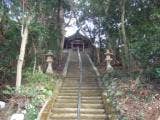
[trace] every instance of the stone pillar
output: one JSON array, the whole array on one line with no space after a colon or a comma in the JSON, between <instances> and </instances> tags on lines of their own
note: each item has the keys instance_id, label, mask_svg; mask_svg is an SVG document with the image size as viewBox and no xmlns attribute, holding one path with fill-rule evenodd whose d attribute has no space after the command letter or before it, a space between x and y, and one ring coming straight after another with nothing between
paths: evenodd
<instances>
[{"instance_id":1,"label":"stone pillar","mask_svg":"<svg viewBox=\"0 0 160 120\"><path fill-rule=\"evenodd\" d=\"M111 65L111 61L114 60L110 57L113 55L108 49L105 54L106 56L105 61L107 62L106 67L106 71L108 72L112 72L113 71L113 67Z\"/></svg>"},{"instance_id":2,"label":"stone pillar","mask_svg":"<svg viewBox=\"0 0 160 120\"><path fill-rule=\"evenodd\" d=\"M51 74L53 74L53 70L52 66L53 62L53 53L50 51L48 51L47 55L46 53L47 58L46 61L48 65L47 66L46 73Z\"/></svg>"},{"instance_id":3,"label":"stone pillar","mask_svg":"<svg viewBox=\"0 0 160 120\"><path fill-rule=\"evenodd\" d=\"M84 44L83 42L83 53L85 48Z\"/></svg>"}]
</instances>

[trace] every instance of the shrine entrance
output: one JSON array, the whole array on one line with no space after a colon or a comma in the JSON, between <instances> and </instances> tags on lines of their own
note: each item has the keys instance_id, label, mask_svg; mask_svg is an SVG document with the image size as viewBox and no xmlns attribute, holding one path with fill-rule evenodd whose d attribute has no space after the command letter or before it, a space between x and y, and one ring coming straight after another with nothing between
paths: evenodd
<instances>
[{"instance_id":1,"label":"shrine entrance","mask_svg":"<svg viewBox=\"0 0 160 120\"><path fill-rule=\"evenodd\" d=\"M85 42L78 40L73 41L71 42L71 46L72 50L75 50L79 48L80 51L84 51L85 48L84 43Z\"/></svg>"}]
</instances>

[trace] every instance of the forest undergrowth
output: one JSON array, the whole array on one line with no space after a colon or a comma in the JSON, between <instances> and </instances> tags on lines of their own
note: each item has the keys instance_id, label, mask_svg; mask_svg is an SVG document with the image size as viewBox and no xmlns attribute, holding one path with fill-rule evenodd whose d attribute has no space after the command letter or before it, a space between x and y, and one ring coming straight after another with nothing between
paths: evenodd
<instances>
[{"instance_id":1,"label":"forest undergrowth","mask_svg":"<svg viewBox=\"0 0 160 120\"><path fill-rule=\"evenodd\" d=\"M107 92L107 100L106 100L111 106L112 107L108 109L112 109L110 115L120 120L158 120L160 115L160 84L157 84L157 82L153 80L152 80L149 82L147 81L142 77L138 83L136 79L135 78L135 74L130 75L125 72L124 72L121 70L115 70L111 73L104 74L104 75L102 79L105 87L106 94Z\"/></svg>"},{"instance_id":2,"label":"forest undergrowth","mask_svg":"<svg viewBox=\"0 0 160 120\"><path fill-rule=\"evenodd\" d=\"M49 98L54 97L55 93L54 92L58 83L63 79L61 75L68 55L67 53L64 53L60 65L56 60L53 65L54 70L54 74L50 75L51 74L47 74L42 71L37 70L33 72L33 69L29 67L24 69L23 76L23 81L18 93L17 94L16 89L12 82L5 82L4 84L0 85L0 96L1 100L6 102L6 107L0 111L0 120L6 120L6 118L9 119L13 113L25 113L25 120L35 120L37 117L41 109L45 103Z\"/></svg>"},{"instance_id":3,"label":"forest undergrowth","mask_svg":"<svg viewBox=\"0 0 160 120\"><path fill-rule=\"evenodd\" d=\"M1 97L3 97L4 101L8 102L7 103L7 106L3 112L1 116L2 118L2 116L5 117L0 119L4 120L3 119L5 120L12 114L16 112L17 113L21 113L25 112L25 120L32 120L36 119L40 110L44 104L46 100L50 97L54 96L54 92L56 83L62 79L57 76L58 75L48 75L37 71L33 74L31 70L26 70L26 72L24 74L25 83L22 85L19 91L19 93L16 93L15 88L8 85L3 88L1 88L3 96L2 94Z\"/></svg>"}]
</instances>

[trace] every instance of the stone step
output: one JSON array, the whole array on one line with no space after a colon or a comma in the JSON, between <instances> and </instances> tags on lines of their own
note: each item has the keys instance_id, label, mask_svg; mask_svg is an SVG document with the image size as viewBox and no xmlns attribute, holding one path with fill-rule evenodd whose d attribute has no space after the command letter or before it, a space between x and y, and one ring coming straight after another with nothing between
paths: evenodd
<instances>
[{"instance_id":1,"label":"stone step","mask_svg":"<svg viewBox=\"0 0 160 120\"><path fill-rule=\"evenodd\" d=\"M77 119L77 114L75 113L65 113L67 114L63 113L58 113L60 114L56 113L52 113L51 115L50 113L50 120L64 120L73 119Z\"/></svg>"},{"instance_id":2,"label":"stone step","mask_svg":"<svg viewBox=\"0 0 160 120\"><path fill-rule=\"evenodd\" d=\"M86 103L82 103L81 106L81 108L85 109L83 108L88 109L104 109L104 108L103 104L92 104Z\"/></svg>"},{"instance_id":3,"label":"stone step","mask_svg":"<svg viewBox=\"0 0 160 120\"><path fill-rule=\"evenodd\" d=\"M79 91L84 92L103 92L101 90L89 89L91 90L87 89L82 89Z\"/></svg>"},{"instance_id":4,"label":"stone step","mask_svg":"<svg viewBox=\"0 0 160 120\"><path fill-rule=\"evenodd\" d=\"M103 103L102 100L97 99L99 100L91 100L93 99L89 100L86 100L82 99L81 102L83 103L87 103L98 104L96 103L101 104Z\"/></svg>"},{"instance_id":5,"label":"stone step","mask_svg":"<svg viewBox=\"0 0 160 120\"><path fill-rule=\"evenodd\" d=\"M94 120L103 119L105 120L107 117L105 114L82 114L80 115L81 119L86 119L86 120L90 119Z\"/></svg>"},{"instance_id":6,"label":"stone step","mask_svg":"<svg viewBox=\"0 0 160 120\"><path fill-rule=\"evenodd\" d=\"M78 99L78 96L59 96L56 98L60 99L58 98L63 99Z\"/></svg>"},{"instance_id":7,"label":"stone step","mask_svg":"<svg viewBox=\"0 0 160 120\"><path fill-rule=\"evenodd\" d=\"M93 84L97 85L99 83L95 82L91 82L93 81L87 82L83 82L82 80L81 84L83 85L84 84Z\"/></svg>"},{"instance_id":8,"label":"stone step","mask_svg":"<svg viewBox=\"0 0 160 120\"><path fill-rule=\"evenodd\" d=\"M79 83L80 82L80 78L76 78L78 79L72 79L64 80L63 84L64 83ZM86 80L82 79L81 83L98 83L98 81L96 80Z\"/></svg>"},{"instance_id":9,"label":"stone step","mask_svg":"<svg viewBox=\"0 0 160 120\"><path fill-rule=\"evenodd\" d=\"M71 83L65 83L61 86L66 86L75 85L79 85L79 83L73 82Z\"/></svg>"},{"instance_id":10,"label":"stone step","mask_svg":"<svg viewBox=\"0 0 160 120\"><path fill-rule=\"evenodd\" d=\"M92 86L95 87L93 86L98 87L98 84L92 83L81 83L81 87L90 86Z\"/></svg>"},{"instance_id":11,"label":"stone step","mask_svg":"<svg viewBox=\"0 0 160 120\"><path fill-rule=\"evenodd\" d=\"M53 107L52 112L57 113L77 113L77 108L54 108ZM84 114L104 114L105 112L105 110L103 109L80 109L80 112Z\"/></svg>"},{"instance_id":12,"label":"stone step","mask_svg":"<svg viewBox=\"0 0 160 120\"><path fill-rule=\"evenodd\" d=\"M66 89L68 90L63 89L59 91L61 92L59 93L77 93L78 91L78 90Z\"/></svg>"},{"instance_id":13,"label":"stone step","mask_svg":"<svg viewBox=\"0 0 160 120\"><path fill-rule=\"evenodd\" d=\"M52 107L61 108L77 108L77 103L54 103L56 104Z\"/></svg>"},{"instance_id":14,"label":"stone step","mask_svg":"<svg viewBox=\"0 0 160 120\"><path fill-rule=\"evenodd\" d=\"M66 83L61 86L66 87L66 86L69 87L73 87L71 86L75 87L73 86L79 86L79 84L78 83L74 84L68 83ZM91 83L93 84L89 83L82 83L81 85L82 87L89 86L94 86L92 87L97 86L99 85L97 84L95 84Z\"/></svg>"},{"instance_id":15,"label":"stone step","mask_svg":"<svg viewBox=\"0 0 160 120\"><path fill-rule=\"evenodd\" d=\"M81 94L81 97L98 97L102 94L98 93L97 94L95 93L89 93L91 94L87 93L85 94Z\"/></svg>"},{"instance_id":16,"label":"stone step","mask_svg":"<svg viewBox=\"0 0 160 120\"><path fill-rule=\"evenodd\" d=\"M87 83L83 83L82 82L81 87L86 87L90 86L93 87L97 87L98 85L99 84ZM75 87L79 86L79 83L71 84L72 83L68 84L70 83L66 83L61 86L63 87Z\"/></svg>"},{"instance_id":17,"label":"stone step","mask_svg":"<svg viewBox=\"0 0 160 120\"><path fill-rule=\"evenodd\" d=\"M57 119L53 118L49 117L49 118L46 119L49 120L65 120L61 118L55 118ZM72 118L67 118L67 120L76 120L78 119ZM43 118L43 120L44 120L44 119Z\"/></svg>"},{"instance_id":18,"label":"stone step","mask_svg":"<svg viewBox=\"0 0 160 120\"><path fill-rule=\"evenodd\" d=\"M101 90L89 89L91 90L85 89L81 89L80 92L82 93L86 92L85 93L89 92L90 94L90 92L97 93L102 93L102 91Z\"/></svg>"},{"instance_id":19,"label":"stone step","mask_svg":"<svg viewBox=\"0 0 160 120\"><path fill-rule=\"evenodd\" d=\"M57 99L56 102L61 103L59 102L64 103L75 103L79 100L75 99Z\"/></svg>"},{"instance_id":20,"label":"stone step","mask_svg":"<svg viewBox=\"0 0 160 120\"><path fill-rule=\"evenodd\" d=\"M78 87L62 87L61 91L71 90L76 91L78 91Z\"/></svg>"},{"instance_id":21,"label":"stone step","mask_svg":"<svg viewBox=\"0 0 160 120\"><path fill-rule=\"evenodd\" d=\"M105 110L103 109L85 109L81 108L80 110L81 114L104 114L105 112Z\"/></svg>"},{"instance_id":22,"label":"stone step","mask_svg":"<svg viewBox=\"0 0 160 120\"><path fill-rule=\"evenodd\" d=\"M64 81L79 81L80 79L80 75L78 78L72 77L74 78L70 77L72 78L66 77Z\"/></svg>"},{"instance_id":23,"label":"stone step","mask_svg":"<svg viewBox=\"0 0 160 120\"><path fill-rule=\"evenodd\" d=\"M69 87L70 86L63 86L61 90L78 90L78 85L77 87L73 86ZM99 90L99 87L95 86L97 87L81 87L81 90Z\"/></svg>"},{"instance_id":24,"label":"stone step","mask_svg":"<svg viewBox=\"0 0 160 120\"><path fill-rule=\"evenodd\" d=\"M80 83L76 82L71 82L67 83L67 82L63 84L63 86L66 85L70 86L71 85L78 85Z\"/></svg>"},{"instance_id":25,"label":"stone step","mask_svg":"<svg viewBox=\"0 0 160 120\"><path fill-rule=\"evenodd\" d=\"M54 108L53 107L52 112L57 113L77 113L77 108Z\"/></svg>"},{"instance_id":26,"label":"stone step","mask_svg":"<svg viewBox=\"0 0 160 120\"><path fill-rule=\"evenodd\" d=\"M66 102L62 103L60 102L56 102L54 105L54 107L59 108L76 108L77 106L77 102ZM86 102L82 102L81 105L82 108L87 108L91 109L89 108L103 109L104 108L102 103L95 103L91 102L91 103Z\"/></svg>"},{"instance_id":27,"label":"stone step","mask_svg":"<svg viewBox=\"0 0 160 120\"><path fill-rule=\"evenodd\" d=\"M62 83L65 84L70 84L68 83L75 84L79 84L80 80L67 80L66 82L66 80Z\"/></svg>"},{"instance_id":28,"label":"stone step","mask_svg":"<svg viewBox=\"0 0 160 120\"><path fill-rule=\"evenodd\" d=\"M77 85L72 84L63 84L62 87L78 87L80 85L76 84Z\"/></svg>"},{"instance_id":29,"label":"stone step","mask_svg":"<svg viewBox=\"0 0 160 120\"><path fill-rule=\"evenodd\" d=\"M55 101L58 103L77 103L79 101L76 99L62 99L60 98ZM82 99L81 102L83 103L87 103L98 104L96 103L101 104L102 104L102 100L100 99L96 100L92 99L94 100L91 99L87 100L86 99Z\"/></svg>"},{"instance_id":30,"label":"stone step","mask_svg":"<svg viewBox=\"0 0 160 120\"><path fill-rule=\"evenodd\" d=\"M91 87L89 86L82 86L81 89L93 89L91 90L96 89L96 90L100 88L97 86L92 87L94 86Z\"/></svg>"},{"instance_id":31,"label":"stone step","mask_svg":"<svg viewBox=\"0 0 160 120\"><path fill-rule=\"evenodd\" d=\"M101 92L99 91L94 91L86 90L88 91L84 90L81 90L80 94L81 92L81 96L101 96ZM61 96L77 96L78 95L78 91L70 91L72 90L69 91L65 90L67 91L62 91L58 94Z\"/></svg>"},{"instance_id":32,"label":"stone step","mask_svg":"<svg viewBox=\"0 0 160 120\"><path fill-rule=\"evenodd\" d=\"M82 96L81 99L84 100L102 100L102 97L100 96Z\"/></svg>"},{"instance_id":33,"label":"stone step","mask_svg":"<svg viewBox=\"0 0 160 120\"><path fill-rule=\"evenodd\" d=\"M61 96L77 96L79 95L75 92L76 93L70 93L64 92L66 93L63 92L58 94Z\"/></svg>"},{"instance_id":34,"label":"stone step","mask_svg":"<svg viewBox=\"0 0 160 120\"><path fill-rule=\"evenodd\" d=\"M75 75L72 74L74 73L68 74L67 73L67 78L80 78L80 74L76 74L77 71L75 71ZM73 69L75 69L74 67Z\"/></svg>"},{"instance_id":35,"label":"stone step","mask_svg":"<svg viewBox=\"0 0 160 120\"><path fill-rule=\"evenodd\" d=\"M96 119L92 118L83 118L80 120L108 120L107 118L103 119L105 118L97 118L99 119L95 118ZM75 120L77 120L76 118Z\"/></svg>"},{"instance_id":36,"label":"stone step","mask_svg":"<svg viewBox=\"0 0 160 120\"><path fill-rule=\"evenodd\" d=\"M81 92L81 96L101 96L101 92Z\"/></svg>"},{"instance_id":37,"label":"stone step","mask_svg":"<svg viewBox=\"0 0 160 120\"><path fill-rule=\"evenodd\" d=\"M97 77L96 75L94 76L92 72L91 74L86 75L88 76L84 76L87 80L87 78L90 80ZM91 79L89 79L89 78L90 78Z\"/></svg>"}]
</instances>

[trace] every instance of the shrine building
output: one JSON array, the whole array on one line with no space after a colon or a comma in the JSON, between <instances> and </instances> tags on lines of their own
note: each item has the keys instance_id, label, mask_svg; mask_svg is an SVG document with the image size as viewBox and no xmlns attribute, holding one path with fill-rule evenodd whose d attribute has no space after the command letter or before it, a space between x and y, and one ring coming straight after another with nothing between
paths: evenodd
<instances>
[{"instance_id":1,"label":"shrine building","mask_svg":"<svg viewBox=\"0 0 160 120\"><path fill-rule=\"evenodd\" d=\"M78 47L81 51L85 51L85 49L87 49L91 48L92 44L89 38L84 36L78 32L77 32L71 36L65 38L64 43L64 49L71 49L76 50Z\"/></svg>"}]
</instances>

